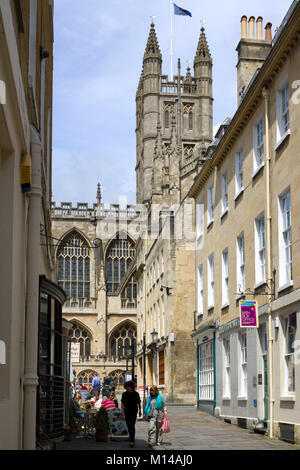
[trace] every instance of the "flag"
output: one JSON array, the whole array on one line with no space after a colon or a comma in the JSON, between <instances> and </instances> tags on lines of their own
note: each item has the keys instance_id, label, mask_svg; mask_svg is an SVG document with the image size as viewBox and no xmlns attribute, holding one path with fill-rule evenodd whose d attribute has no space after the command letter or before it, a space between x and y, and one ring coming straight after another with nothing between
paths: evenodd
<instances>
[{"instance_id":1,"label":"flag","mask_svg":"<svg viewBox=\"0 0 300 470\"><path fill-rule=\"evenodd\" d=\"M177 15L188 16L192 17L191 11L190 13L189 11L182 8L178 6L174 3L173 2L174 8L174 14Z\"/></svg>"}]
</instances>

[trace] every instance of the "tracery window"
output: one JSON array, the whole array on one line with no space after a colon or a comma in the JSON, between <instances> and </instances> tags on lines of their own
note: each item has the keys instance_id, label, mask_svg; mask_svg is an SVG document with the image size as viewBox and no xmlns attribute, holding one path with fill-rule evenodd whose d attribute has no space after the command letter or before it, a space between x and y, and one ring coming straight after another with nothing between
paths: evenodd
<instances>
[{"instance_id":1,"label":"tracery window","mask_svg":"<svg viewBox=\"0 0 300 470\"><path fill-rule=\"evenodd\" d=\"M130 309L131 308L136 308L137 304L137 284L135 276L132 276L125 288L123 290L121 294L121 307Z\"/></svg>"},{"instance_id":2,"label":"tracery window","mask_svg":"<svg viewBox=\"0 0 300 470\"><path fill-rule=\"evenodd\" d=\"M95 371L91 370L84 370L77 375L77 379L80 384L86 386L88 389L91 385L92 387L92 381L94 377Z\"/></svg>"},{"instance_id":3,"label":"tracery window","mask_svg":"<svg viewBox=\"0 0 300 470\"><path fill-rule=\"evenodd\" d=\"M113 333L110 340L110 347L111 357L115 356L119 359L127 355L128 356L130 352L130 348L132 345L132 341L135 346L136 340L136 329L132 324L126 323Z\"/></svg>"},{"instance_id":4,"label":"tracery window","mask_svg":"<svg viewBox=\"0 0 300 470\"><path fill-rule=\"evenodd\" d=\"M79 306L83 306L83 300L90 301L90 250L83 238L77 233L77 232L73 232L65 238L58 249L57 260L57 270L58 284L66 293L67 299L78 300L79 302Z\"/></svg>"},{"instance_id":5,"label":"tracery window","mask_svg":"<svg viewBox=\"0 0 300 470\"><path fill-rule=\"evenodd\" d=\"M133 243L128 239L116 239L111 245L108 251L106 258L106 268L107 290L108 293L115 293L118 289L123 278L135 255L136 251Z\"/></svg>"},{"instance_id":6,"label":"tracery window","mask_svg":"<svg viewBox=\"0 0 300 470\"><path fill-rule=\"evenodd\" d=\"M125 380L124 375L125 375L124 371L120 370L118 370L111 372L108 376L112 378L112 384L116 387L121 386L123 385Z\"/></svg>"},{"instance_id":7,"label":"tracery window","mask_svg":"<svg viewBox=\"0 0 300 470\"><path fill-rule=\"evenodd\" d=\"M79 342L80 344L80 355L81 357L90 356L91 352L91 337L89 333L83 328L77 324L73 324L73 328L69 331L69 337L72 341L73 342Z\"/></svg>"}]
</instances>

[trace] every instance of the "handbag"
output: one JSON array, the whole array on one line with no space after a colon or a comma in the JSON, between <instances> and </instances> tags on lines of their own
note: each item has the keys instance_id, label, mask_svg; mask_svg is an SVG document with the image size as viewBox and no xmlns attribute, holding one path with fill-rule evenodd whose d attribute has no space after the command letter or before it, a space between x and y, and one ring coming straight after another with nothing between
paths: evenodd
<instances>
[{"instance_id":1,"label":"handbag","mask_svg":"<svg viewBox=\"0 0 300 470\"><path fill-rule=\"evenodd\" d=\"M164 433L168 433L170 432L170 428L168 419L166 416L163 420L162 427L162 432Z\"/></svg>"}]
</instances>

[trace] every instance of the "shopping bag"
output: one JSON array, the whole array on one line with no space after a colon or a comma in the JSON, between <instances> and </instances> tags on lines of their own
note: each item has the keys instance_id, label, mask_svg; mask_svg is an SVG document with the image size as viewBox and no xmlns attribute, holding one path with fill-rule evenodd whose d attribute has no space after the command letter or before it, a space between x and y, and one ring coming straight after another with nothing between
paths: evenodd
<instances>
[{"instance_id":1,"label":"shopping bag","mask_svg":"<svg viewBox=\"0 0 300 470\"><path fill-rule=\"evenodd\" d=\"M162 432L164 433L168 433L170 432L170 428L168 419L169 418L165 417L162 424Z\"/></svg>"}]
</instances>

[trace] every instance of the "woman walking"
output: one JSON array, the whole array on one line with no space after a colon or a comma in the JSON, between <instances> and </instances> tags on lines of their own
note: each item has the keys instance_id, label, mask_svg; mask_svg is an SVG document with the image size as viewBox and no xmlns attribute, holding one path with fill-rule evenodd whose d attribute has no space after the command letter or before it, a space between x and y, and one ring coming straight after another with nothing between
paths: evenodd
<instances>
[{"instance_id":1,"label":"woman walking","mask_svg":"<svg viewBox=\"0 0 300 470\"><path fill-rule=\"evenodd\" d=\"M129 381L124 384L125 391L122 395L121 403L122 409L122 414L125 418L128 429L129 437L129 441L130 447L133 447L135 443L135 426L138 410L141 417L141 402L140 398L139 393L135 391L135 386L133 381Z\"/></svg>"},{"instance_id":2,"label":"woman walking","mask_svg":"<svg viewBox=\"0 0 300 470\"><path fill-rule=\"evenodd\" d=\"M144 412L149 421L148 434L148 443L151 447L155 445L161 445L162 441L162 425L164 417L167 417L167 409L164 402L163 398L159 392L157 386L152 386L150 390L150 395L146 406Z\"/></svg>"}]
</instances>

